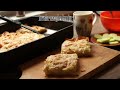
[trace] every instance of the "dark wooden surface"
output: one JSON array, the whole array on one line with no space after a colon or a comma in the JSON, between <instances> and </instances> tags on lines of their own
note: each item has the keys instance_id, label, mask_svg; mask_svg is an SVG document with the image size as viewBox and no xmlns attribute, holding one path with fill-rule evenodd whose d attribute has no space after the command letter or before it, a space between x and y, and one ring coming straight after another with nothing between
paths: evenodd
<instances>
[{"instance_id":1,"label":"dark wooden surface","mask_svg":"<svg viewBox=\"0 0 120 90\"><path fill-rule=\"evenodd\" d=\"M112 65L103 71L102 71L91 78L92 79L119 79L120 77L120 62L115 63L114 65ZM92 33L92 34L106 32L108 31L102 26L99 16L98 16L97 20L93 28ZM119 47L120 46L116 47L112 47L112 49L115 49L119 51L120 50ZM111 47L110 46L110 48L111 48ZM34 63L34 62L33 61L33 63Z\"/></svg>"},{"instance_id":2,"label":"dark wooden surface","mask_svg":"<svg viewBox=\"0 0 120 90\"><path fill-rule=\"evenodd\" d=\"M45 55L44 59L42 54L42 57L39 57L35 59L32 59L35 61L32 61L28 62L21 67L21 68L23 72L22 73L22 77L21 75L20 79L32 79L30 78L35 79L88 79L90 78L97 73L102 71L106 68L107 68L117 62L120 58L120 52L112 49L107 48L102 46L96 45L92 45L92 56L88 58L89 57L81 57L78 61L80 69L79 67L78 70L78 76L74 77L65 77L65 76L60 78L56 77L46 77L44 72L43 69L44 66L44 62L47 56L56 54L60 53L60 49L55 50L52 52L48 52L49 54L50 55L44 54ZM112 53L109 53L110 52Z\"/></svg>"}]
</instances>

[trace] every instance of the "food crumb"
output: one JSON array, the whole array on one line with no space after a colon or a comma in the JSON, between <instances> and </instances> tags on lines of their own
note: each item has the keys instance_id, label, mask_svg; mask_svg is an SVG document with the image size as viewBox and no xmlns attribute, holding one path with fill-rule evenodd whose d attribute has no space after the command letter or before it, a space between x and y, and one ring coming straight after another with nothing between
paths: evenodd
<instances>
[{"instance_id":1,"label":"food crumb","mask_svg":"<svg viewBox=\"0 0 120 90\"><path fill-rule=\"evenodd\" d=\"M83 72L87 71L84 69L79 70L82 72Z\"/></svg>"}]
</instances>

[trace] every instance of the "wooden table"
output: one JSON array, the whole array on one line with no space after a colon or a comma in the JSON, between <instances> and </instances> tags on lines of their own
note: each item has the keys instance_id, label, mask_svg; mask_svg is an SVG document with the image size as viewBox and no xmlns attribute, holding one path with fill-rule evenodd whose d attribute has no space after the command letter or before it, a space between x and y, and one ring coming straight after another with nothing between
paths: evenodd
<instances>
[{"instance_id":1,"label":"wooden table","mask_svg":"<svg viewBox=\"0 0 120 90\"><path fill-rule=\"evenodd\" d=\"M92 79L119 79L120 77L120 63L117 63L115 64L101 72L91 78ZM98 16L97 20L93 28L92 33L92 34L104 32L107 32L107 30L102 26L99 16ZM37 61L29 61L31 62L27 63L26 64L21 66L21 67L23 71L27 69L29 73L29 68L34 67L34 65L32 64L36 63L37 65ZM117 50L120 50L116 48L118 47L113 48ZM22 75L24 75L23 73Z\"/></svg>"}]
</instances>

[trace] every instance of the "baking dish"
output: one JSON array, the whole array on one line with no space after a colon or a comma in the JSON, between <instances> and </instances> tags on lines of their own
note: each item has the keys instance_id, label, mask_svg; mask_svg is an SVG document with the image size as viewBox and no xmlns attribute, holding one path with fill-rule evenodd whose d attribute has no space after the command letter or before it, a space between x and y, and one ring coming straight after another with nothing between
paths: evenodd
<instances>
[{"instance_id":1,"label":"baking dish","mask_svg":"<svg viewBox=\"0 0 120 90\"><path fill-rule=\"evenodd\" d=\"M36 57L48 52L57 48L61 46L61 44L65 39L72 38L73 36L73 23L69 22L59 21L58 22L54 21L39 21L39 17L29 17L31 18L27 18L19 21L22 22L24 24L26 24L30 26L34 25L41 26L45 27L51 30L56 31L55 33L51 34L48 35L41 39L28 43L17 48L15 48L6 52L0 53L0 70L3 67L8 68L6 67L10 68L8 67L19 65L25 63L27 61L31 60ZM1 34L5 31L14 32L20 28L19 26L11 23L6 23L2 25L0 25L0 34Z\"/></svg>"}]
</instances>

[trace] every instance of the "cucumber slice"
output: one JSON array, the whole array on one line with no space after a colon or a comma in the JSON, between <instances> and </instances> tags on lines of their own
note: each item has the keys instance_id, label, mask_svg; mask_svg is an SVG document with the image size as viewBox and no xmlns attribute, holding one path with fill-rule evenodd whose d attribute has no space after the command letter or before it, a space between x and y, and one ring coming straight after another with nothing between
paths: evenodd
<instances>
[{"instance_id":1,"label":"cucumber slice","mask_svg":"<svg viewBox=\"0 0 120 90\"><path fill-rule=\"evenodd\" d=\"M98 34L96 34L95 33L94 38L98 39L102 38L102 35Z\"/></svg>"},{"instance_id":2,"label":"cucumber slice","mask_svg":"<svg viewBox=\"0 0 120 90\"><path fill-rule=\"evenodd\" d=\"M120 36L116 35L118 34L112 33L109 34L108 33L102 34L104 35L97 34L93 36L98 40L96 41L102 44L106 43L107 44L116 44L120 42Z\"/></svg>"},{"instance_id":3,"label":"cucumber slice","mask_svg":"<svg viewBox=\"0 0 120 90\"><path fill-rule=\"evenodd\" d=\"M109 42L113 42L116 41L116 38L113 38L113 37L109 39Z\"/></svg>"},{"instance_id":4,"label":"cucumber slice","mask_svg":"<svg viewBox=\"0 0 120 90\"><path fill-rule=\"evenodd\" d=\"M113 34L108 35L113 39L116 39L118 37L117 34L111 33Z\"/></svg>"},{"instance_id":5,"label":"cucumber slice","mask_svg":"<svg viewBox=\"0 0 120 90\"><path fill-rule=\"evenodd\" d=\"M109 44L118 44L120 42L117 41L113 41L115 42L109 42Z\"/></svg>"},{"instance_id":6,"label":"cucumber slice","mask_svg":"<svg viewBox=\"0 0 120 90\"><path fill-rule=\"evenodd\" d=\"M117 39L115 40L120 42L120 36L118 36L114 39Z\"/></svg>"},{"instance_id":7,"label":"cucumber slice","mask_svg":"<svg viewBox=\"0 0 120 90\"><path fill-rule=\"evenodd\" d=\"M114 37L118 35L114 33L108 34L111 36L109 37Z\"/></svg>"},{"instance_id":8,"label":"cucumber slice","mask_svg":"<svg viewBox=\"0 0 120 90\"><path fill-rule=\"evenodd\" d=\"M97 39L97 42L104 43L108 43L109 42L109 38L103 38L101 39Z\"/></svg>"},{"instance_id":9,"label":"cucumber slice","mask_svg":"<svg viewBox=\"0 0 120 90\"><path fill-rule=\"evenodd\" d=\"M102 39L97 39L97 42L102 43L103 42Z\"/></svg>"},{"instance_id":10,"label":"cucumber slice","mask_svg":"<svg viewBox=\"0 0 120 90\"><path fill-rule=\"evenodd\" d=\"M105 33L104 35L103 33L103 38L107 38L110 37L109 34Z\"/></svg>"}]
</instances>

